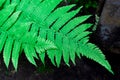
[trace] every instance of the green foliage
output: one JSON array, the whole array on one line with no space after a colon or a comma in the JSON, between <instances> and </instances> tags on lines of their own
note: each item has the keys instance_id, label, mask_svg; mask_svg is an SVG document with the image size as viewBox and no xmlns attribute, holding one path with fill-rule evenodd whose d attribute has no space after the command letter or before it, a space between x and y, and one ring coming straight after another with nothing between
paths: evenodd
<instances>
[{"instance_id":1,"label":"green foliage","mask_svg":"<svg viewBox=\"0 0 120 80\"><path fill-rule=\"evenodd\" d=\"M95 31L97 28L99 22L99 18L100 18L96 13L95 17L95 21L94 25L92 29L92 31Z\"/></svg>"},{"instance_id":2,"label":"green foliage","mask_svg":"<svg viewBox=\"0 0 120 80\"><path fill-rule=\"evenodd\" d=\"M105 57L99 49L93 44L88 42L89 40L88 34L92 33L86 30L92 26L92 24L87 23L81 24L91 16L87 15L74 18L76 14L80 11L81 7L75 10L71 11L70 11L75 5L64 6L57 9L57 5L63 0L0 0L1 4L0 5L1 8L0 13L0 51L4 50L3 51L3 55L4 61L7 67L9 66L10 59L12 59L13 66L17 69L18 61L21 52L24 51L25 54L29 62L36 66L36 62L35 62L34 58L39 59L39 57L44 65L45 63L45 54L46 52L53 65L58 66L59 68L62 57L63 57L65 63L69 66L69 61L71 60L75 65L75 58L77 55L80 59L81 55L85 56L97 62L103 66L112 73L111 67Z\"/></svg>"}]
</instances>

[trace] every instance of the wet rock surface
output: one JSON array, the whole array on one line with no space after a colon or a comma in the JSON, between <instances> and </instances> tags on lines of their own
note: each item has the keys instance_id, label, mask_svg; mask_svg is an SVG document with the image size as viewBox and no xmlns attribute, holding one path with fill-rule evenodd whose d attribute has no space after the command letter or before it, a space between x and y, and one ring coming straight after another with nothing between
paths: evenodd
<instances>
[{"instance_id":1,"label":"wet rock surface","mask_svg":"<svg viewBox=\"0 0 120 80\"><path fill-rule=\"evenodd\" d=\"M106 0L104 6L103 10L101 14L99 24L97 29L97 33L96 33L98 37L98 39L101 40L97 43L99 44L106 49L114 53L116 53L120 54L120 45L119 47L120 43L120 0Z\"/></svg>"}]
</instances>

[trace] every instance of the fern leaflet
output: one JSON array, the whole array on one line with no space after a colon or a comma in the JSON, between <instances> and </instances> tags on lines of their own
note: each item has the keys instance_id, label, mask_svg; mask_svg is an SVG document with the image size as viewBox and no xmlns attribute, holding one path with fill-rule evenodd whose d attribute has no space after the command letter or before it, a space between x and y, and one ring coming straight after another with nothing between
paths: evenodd
<instances>
[{"instance_id":1,"label":"fern leaflet","mask_svg":"<svg viewBox=\"0 0 120 80\"><path fill-rule=\"evenodd\" d=\"M102 65L111 72L112 72L111 68L108 62L102 52L93 44L88 42L89 40L88 35L92 32L90 32L86 30L92 26L92 24L81 24L91 16L87 15L74 18L76 14L80 11L81 7L75 10L71 10L75 5L64 6L62 7L57 8L58 4L63 0L13 0L0 0L0 8L3 4L4 8L0 10L0 49L1 52L3 48L3 53L4 61L7 67L8 67L11 56L13 65L17 70L18 61L21 50L24 50L26 56L29 62L36 66L36 62L35 62L34 58L39 59L39 57L44 64L45 52L46 52L53 65L57 65L59 68L62 57L63 57L65 63L69 66L69 61L71 60L75 65L75 58L76 54L80 59L81 55L82 55L87 57L97 62Z\"/></svg>"}]
</instances>

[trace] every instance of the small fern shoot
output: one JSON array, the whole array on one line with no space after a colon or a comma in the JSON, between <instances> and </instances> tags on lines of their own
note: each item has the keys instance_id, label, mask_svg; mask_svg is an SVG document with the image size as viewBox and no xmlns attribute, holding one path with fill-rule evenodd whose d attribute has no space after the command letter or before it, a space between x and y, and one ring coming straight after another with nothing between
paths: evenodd
<instances>
[{"instance_id":1,"label":"small fern shoot","mask_svg":"<svg viewBox=\"0 0 120 80\"><path fill-rule=\"evenodd\" d=\"M71 5L60 7L58 9L58 5L63 1L61 0L0 0L0 8L1 6L0 15L0 51L4 50L3 51L3 55L4 61L7 67L8 67L11 58L12 60L13 65L17 70L19 56L21 51L25 51L24 52L29 62L36 66L37 65L34 59L34 58L38 59L40 58L43 64L44 62L45 64L44 58L45 60L45 54L46 52L53 65L57 66L59 67L61 62L62 56L63 58L65 63L70 67L69 63L70 59L75 65L75 60L76 54L78 57L85 56L97 62L103 66L112 73L111 67L110 65L101 51L94 44L90 43L89 44L89 39L88 35L92 32L90 32L86 30L92 26L92 24L87 23L81 24L90 17L90 15L86 15L78 17L74 16L80 11L81 7L75 10L70 10L76 5Z\"/></svg>"}]
</instances>

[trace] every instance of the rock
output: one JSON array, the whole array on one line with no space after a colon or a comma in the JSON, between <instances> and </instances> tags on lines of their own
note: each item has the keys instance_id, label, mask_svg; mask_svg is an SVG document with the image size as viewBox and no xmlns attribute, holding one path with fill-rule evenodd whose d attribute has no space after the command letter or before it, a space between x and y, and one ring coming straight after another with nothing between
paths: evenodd
<instances>
[{"instance_id":1,"label":"rock","mask_svg":"<svg viewBox=\"0 0 120 80\"><path fill-rule=\"evenodd\" d=\"M120 0L106 0L106 2L103 9L100 20L100 24L105 25L112 26L112 27L116 26L120 26Z\"/></svg>"},{"instance_id":2,"label":"rock","mask_svg":"<svg viewBox=\"0 0 120 80\"><path fill-rule=\"evenodd\" d=\"M103 8L103 10L101 14L99 24L97 29L98 33L98 37L100 40L101 45L106 49L114 53L116 53L120 54L120 0L106 0L105 4Z\"/></svg>"}]
</instances>

